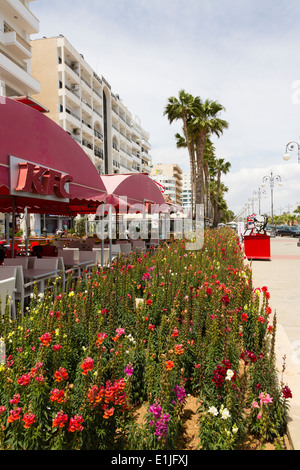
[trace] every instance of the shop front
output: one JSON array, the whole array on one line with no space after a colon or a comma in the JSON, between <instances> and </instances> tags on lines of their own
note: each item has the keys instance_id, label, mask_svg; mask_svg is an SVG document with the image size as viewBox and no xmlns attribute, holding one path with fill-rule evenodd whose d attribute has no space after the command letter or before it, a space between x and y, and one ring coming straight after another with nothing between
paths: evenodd
<instances>
[{"instance_id":1,"label":"shop front","mask_svg":"<svg viewBox=\"0 0 300 470\"><path fill-rule=\"evenodd\" d=\"M0 212L5 215L5 231L4 238L8 238L9 223L14 235L17 227L16 221L21 220L28 214L29 229L37 235L42 235L45 229L53 233L58 229L68 228L69 221L77 215L94 213L106 194L104 185L95 167L89 158L79 145L59 126L37 109L9 98L4 98L0 107ZM10 214L10 222L6 214Z\"/></svg>"}]
</instances>

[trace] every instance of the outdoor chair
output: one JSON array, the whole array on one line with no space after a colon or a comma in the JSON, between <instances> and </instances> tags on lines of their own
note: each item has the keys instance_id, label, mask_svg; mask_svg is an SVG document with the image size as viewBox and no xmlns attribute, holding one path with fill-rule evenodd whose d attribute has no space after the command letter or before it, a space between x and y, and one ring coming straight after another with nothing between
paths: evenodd
<instances>
[{"instance_id":1,"label":"outdoor chair","mask_svg":"<svg viewBox=\"0 0 300 470\"><path fill-rule=\"evenodd\" d=\"M20 257L22 256L15 258L9 258L5 259L3 265L6 266L21 266L25 269L29 268L28 267L28 257Z\"/></svg>"},{"instance_id":2,"label":"outdoor chair","mask_svg":"<svg viewBox=\"0 0 300 470\"><path fill-rule=\"evenodd\" d=\"M54 259L57 259L58 261L58 265L57 263L58 269L59 271L58 276L61 276L62 281L62 285L64 289L65 288L66 280L65 266L64 261L62 256L58 256L58 257ZM43 257L43 259L50 259L53 257Z\"/></svg>"},{"instance_id":3,"label":"outdoor chair","mask_svg":"<svg viewBox=\"0 0 300 470\"><path fill-rule=\"evenodd\" d=\"M102 252L102 248L95 248L95 247L91 250L97 253L96 263L99 265L101 265L102 257L101 258ZM109 251L108 249L104 249L103 254L103 265L108 265L109 263Z\"/></svg>"},{"instance_id":4,"label":"outdoor chair","mask_svg":"<svg viewBox=\"0 0 300 470\"><path fill-rule=\"evenodd\" d=\"M97 252L95 251L81 251L79 254L79 264L82 272L83 270L85 274L85 278L87 281L87 276L90 271L96 266L97 266Z\"/></svg>"},{"instance_id":5,"label":"outdoor chair","mask_svg":"<svg viewBox=\"0 0 300 470\"><path fill-rule=\"evenodd\" d=\"M153 248L157 248L159 245L159 239L150 239L149 243L148 244L150 248L153 247Z\"/></svg>"},{"instance_id":6,"label":"outdoor chair","mask_svg":"<svg viewBox=\"0 0 300 470\"><path fill-rule=\"evenodd\" d=\"M78 250L70 249L59 249L58 252L58 258L62 258L64 264L66 277L70 273L72 273L72 278L77 278L80 274L80 268L77 266L78 258L75 259L75 252L77 256L77 254ZM78 257L79 257L79 253L78 252Z\"/></svg>"},{"instance_id":7,"label":"outdoor chair","mask_svg":"<svg viewBox=\"0 0 300 470\"><path fill-rule=\"evenodd\" d=\"M112 257L120 257L121 253L121 246L119 245L112 245L111 249L112 251Z\"/></svg>"},{"instance_id":8,"label":"outdoor chair","mask_svg":"<svg viewBox=\"0 0 300 470\"><path fill-rule=\"evenodd\" d=\"M70 248L67 247L63 248L64 253L65 252L72 251L74 254L74 258L75 262L77 260L78 262L79 258L79 248Z\"/></svg>"},{"instance_id":9,"label":"outdoor chair","mask_svg":"<svg viewBox=\"0 0 300 470\"><path fill-rule=\"evenodd\" d=\"M17 304L20 303L21 312L23 315L24 311L25 301L30 297L33 292L35 282L32 281L24 283L24 278L23 269L27 269L21 265L9 266L3 265L5 266L0 267L0 278L1 280L5 279L9 277L15 277L16 283L15 288L16 286L15 297L14 295L16 305L15 309L17 312Z\"/></svg>"},{"instance_id":10,"label":"outdoor chair","mask_svg":"<svg viewBox=\"0 0 300 470\"><path fill-rule=\"evenodd\" d=\"M44 258L39 258L35 259L33 266L34 271L35 270L47 270L50 272L55 270L56 272L55 274L49 274L48 278L46 279L50 279L53 281L59 276L58 269L58 257L46 257ZM40 281L40 289L42 293L42 291L45 278ZM52 288L53 286L54 285L48 282L47 285Z\"/></svg>"},{"instance_id":11,"label":"outdoor chair","mask_svg":"<svg viewBox=\"0 0 300 470\"><path fill-rule=\"evenodd\" d=\"M145 252L146 250L146 248L145 241L141 240L132 240L132 251Z\"/></svg>"},{"instance_id":12,"label":"outdoor chair","mask_svg":"<svg viewBox=\"0 0 300 470\"><path fill-rule=\"evenodd\" d=\"M133 252L132 248L131 243L127 242L125 243L123 243L119 244L120 248L120 254L123 255L128 255Z\"/></svg>"},{"instance_id":13,"label":"outdoor chair","mask_svg":"<svg viewBox=\"0 0 300 470\"><path fill-rule=\"evenodd\" d=\"M9 313L12 318L16 318L15 303L15 289L16 281L15 277L11 277L9 278L0 280L0 288L1 310L1 314L4 315L6 307L6 301L7 295L8 295L10 299L9 304Z\"/></svg>"}]
</instances>

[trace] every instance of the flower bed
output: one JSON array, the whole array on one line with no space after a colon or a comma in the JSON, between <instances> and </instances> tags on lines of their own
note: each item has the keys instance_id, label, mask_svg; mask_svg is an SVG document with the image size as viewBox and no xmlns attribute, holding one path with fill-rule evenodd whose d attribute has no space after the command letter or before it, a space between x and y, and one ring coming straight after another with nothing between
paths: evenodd
<instances>
[{"instance_id":1,"label":"flower bed","mask_svg":"<svg viewBox=\"0 0 300 470\"><path fill-rule=\"evenodd\" d=\"M181 431L181 420L187 395L198 398L198 437L202 449L237 449L249 434L256 436L262 444L275 440L279 446L286 429L286 413L291 392L287 386L279 381L275 365L276 316L270 311L268 288L255 289L252 284L251 270L244 263L244 257L238 239L232 229L206 231L203 250L187 252L183 241L166 244L141 256L135 254L129 259L121 258L109 268L93 272L86 284L82 278L74 287L69 279L65 293L60 288L58 279L56 289L49 289L43 297L35 294L25 315L12 322L6 315L0 327L0 336L6 347L5 363L0 366L0 449L48 450L91 449L143 450L174 449ZM136 420L136 411L142 404L146 411L143 420Z\"/></svg>"}]
</instances>

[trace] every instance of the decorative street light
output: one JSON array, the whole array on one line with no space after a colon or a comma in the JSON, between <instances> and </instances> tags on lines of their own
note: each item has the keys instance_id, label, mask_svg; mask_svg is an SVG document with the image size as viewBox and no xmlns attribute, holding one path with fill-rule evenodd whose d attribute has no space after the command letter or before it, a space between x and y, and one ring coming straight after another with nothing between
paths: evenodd
<instances>
[{"instance_id":1,"label":"decorative street light","mask_svg":"<svg viewBox=\"0 0 300 470\"><path fill-rule=\"evenodd\" d=\"M263 177L263 182L261 185L263 188L268 180L270 184L271 194L271 210L272 226L273 224L273 193L275 181L277 181L279 186L282 186L281 177L278 175L274 176L272 171L271 170L271 174L269 177L268 175Z\"/></svg>"},{"instance_id":2,"label":"decorative street light","mask_svg":"<svg viewBox=\"0 0 300 470\"><path fill-rule=\"evenodd\" d=\"M266 198L266 191L261 189L260 187L259 189L254 191L253 193L254 197L256 195L258 196L259 206L259 216L261 212L261 206L260 202L261 200L262 194L264 194Z\"/></svg>"},{"instance_id":3,"label":"decorative street light","mask_svg":"<svg viewBox=\"0 0 300 470\"><path fill-rule=\"evenodd\" d=\"M283 158L286 162L287 161L290 159L290 154L289 156L288 150L293 151L295 148L295 146L298 150L298 163L300 163L300 144L296 142L292 141L286 145L286 150L284 156L283 154Z\"/></svg>"}]
</instances>

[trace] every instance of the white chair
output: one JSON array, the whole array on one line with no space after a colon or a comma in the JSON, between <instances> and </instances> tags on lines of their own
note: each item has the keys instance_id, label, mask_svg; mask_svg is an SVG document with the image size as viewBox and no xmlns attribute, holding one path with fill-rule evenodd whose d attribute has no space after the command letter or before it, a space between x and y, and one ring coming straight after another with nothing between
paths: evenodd
<instances>
[{"instance_id":1,"label":"white chair","mask_svg":"<svg viewBox=\"0 0 300 470\"><path fill-rule=\"evenodd\" d=\"M14 318L16 317L15 306L15 297L16 279L15 277L11 277L9 278L0 280L0 287L1 309L1 314L3 315L5 314L6 304L7 294L9 297L9 312L10 316Z\"/></svg>"},{"instance_id":2,"label":"white chair","mask_svg":"<svg viewBox=\"0 0 300 470\"><path fill-rule=\"evenodd\" d=\"M4 261L3 265L6 266L21 266L25 269L29 268L28 267L28 257L19 256L16 258L5 258Z\"/></svg>"},{"instance_id":3,"label":"white chair","mask_svg":"<svg viewBox=\"0 0 300 470\"><path fill-rule=\"evenodd\" d=\"M24 311L25 299L30 297L33 291L34 286L34 282L29 282L25 283L24 281L23 266L0 266L0 280L3 280L9 277L14 277L16 281L15 285L16 289L14 299L15 297L15 311L17 311L17 304L20 303L21 312L23 315Z\"/></svg>"}]
</instances>

